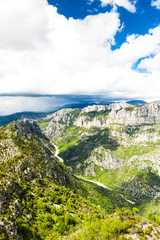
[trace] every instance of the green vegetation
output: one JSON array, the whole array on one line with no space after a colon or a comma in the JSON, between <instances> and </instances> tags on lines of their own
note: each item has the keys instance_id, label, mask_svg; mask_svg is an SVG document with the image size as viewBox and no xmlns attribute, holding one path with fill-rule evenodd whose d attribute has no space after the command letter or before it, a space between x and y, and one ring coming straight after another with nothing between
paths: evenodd
<instances>
[{"instance_id":1,"label":"green vegetation","mask_svg":"<svg viewBox=\"0 0 160 240\"><path fill-rule=\"evenodd\" d=\"M49 118L45 119L41 119L37 121L37 123L40 127L42 130L46 127L47 127L50 122L52 118Z\"/></svg>"},{"instance_id":2,"label":"green vegetation","mask_svg":"<svg viewBox=\"0 0 160 240\"><path fill-rule=\"evenodd\" d=\"M60 156L65 160L67 165L73 164L73 163L72 159L71 161L69 160L75 157L76 157L76 161L74 161L75 166L76 165L82 162L89 157L92 151L97 147L102 146L106 149L116 150L116 149L118 145L117 141L112 137L110 135L109 129L107 128L100 130L95 133L92 134L92 130L93 131L95 132L95 128L94 131L92 128L91 133L89 136L87 136L81 132L83 131L81 130L80 129L79 134L72 134L72 129L68 128L69 135L70 137L66 139L64 135L62 135L62 138L58 138L63 140L57 145L60 149ZM71 151L69 152L67 147L71 147ZM74 131L79 129L76 128L78 127L73 127ZM75 135L75 137L71 142L71 140L72 135L74 138Z\"/></svg>"},{"instance_id":3,"label":"green vegetation","mask_svg":"<svg viewBox=\"0 0 160 240\"><path fill-rule=\"evenodd\" d=\"M3 151L1 152L0 179L1 188L0 193L2 197L2 205L0 223L1 240L12 239L23 236L25 240L38 239L56 239L61 236L70 234L85 226L85 223L87 223L106 218L108 213L113 213L117 206L121 207L127 204L125 201L111 191L82 180L77 179L73 176L70 168L59 162L55 159L50 150L55 148L39 133L33 131L31 135L30 129L34 128L28 123L18 123L12 123L7 126L0 129L1 141ZM6 146L3 136L5 136ZM13 233L11 238L11 230Z\"/></svg>"},{"instance_id":4,"label":"green vegetation","mask_svg":"<svg viewBox=\"0 0 160 240\"><path fill-rule=\"evenodd\" d=\"M136 155L142 155L148 153L149 153L156 150L157 149L159 149L160 144L159 142L155 143L149 142L151 143L147 143L149 144L145 146L143 145L131 145L127 147L126 147L122 145L118 146L116 150L112 152L114 154L123 159L128 160L132 157Z\"/></svg>"},{"instance_id":5,"label":"green vegetation","mask_svg":"<svg viewBox=\"0 0 160 240\"><path fill-rule=\"evenodd\" d=\"M138 209L134 208L133 212L126 208L121 208L123 209L117 209L114 215L110 216L106 219L99 220L93 221L91 224L90 222L86 223L84 228L81 230L74 233L70 236L63 239L72 240L94 240L98 239L103 240L110 240L108 239L115 240L133 240L132 235L136 234L138 240L139 239L148 239L147 235L151 236L154 235L155 239L159 239L160 234L158 230L155 226L151 225L147 226L143 231L144 219L138 216L137 217L137 213Z\"/></svg>"},{"instance_id":6,"label":"green vegetation","mask_svg":"<svg viewBox=\"0 0 160 240\"><path fill-rule=\"evenodd\" d=\"M135 107L134 106L132 107L125 108L125 110L131 112L135 110Z\"/></svg>"},{"instance_id":7,"label":"green vegetation","mask_svg":"<svg viewBox=\"0 0 160 240\"><path fill-rule=\"evenodd\" d=\"M68 147L72 147L73 146L82 139L84 138L83 133L85 133L85 130L82 128L74 126L67 128L64 134L63 134L59 137L53 140L55 141L58 146L60 150L60 152L64 152L66 151Z\"/></svg>"},{"instance_id":8,"label":"green vegetation","mask_svg":"<svg viewBox=\"0 0 160 240\"><path fill-rule=\"evenodd\" d=\"M153 217L154 216L156 216L157 219L160 218L160 210L159 212L160 206L160 197L157 197L151 200L146 200L138 204L137 203L137 207L141 210L140 211L143 216L146 216L146 213L151 213L149 214ZM148 214L147 215L149 218ZM153 220L152 218L151 220Z\"/></svg>"},{"instance_id":9,"label":"green vegetation","mask_svg":"<svg viewBox=\"0 0 160 240\"><path fill-rule=\"evenodd\" d=\"M36 124L23 122L12 123L0 129L0 195L2 208L0 210L0 239L7 240L15 239L34 240L70 239L99 240L109 239L130 240L136 238L142 240L152 237L152 239L160 239L160 198L158 195L160 187L160 178L155 163L150 157L155 155L158 162L160 153L159 149L160 143L156 138L160 132L159 124L146 125L127 126L120 124L111 124L106 128L99 128L95 127L90 129L79 127L73 125L78 116L85 116L88 122L95 118L102 120L107 118L110 111L90 112L81 114L81 109L62 110L60 118L41 119L37 122L42 130L52 121L53 125L51 127L55 134L51 140L59 147L60 152L60 156L64 159L64 163L60 163L54 156L55 148L41 132ZM98 181L106 185L109 189L101 187L92 182L88 182L73 175L75 173L89 179ZM149 138L144 142L136 143L136 138L142 135ZM127 108L126 111L133 111L135 107L131 108ZM147 220L139 216L139 211L144 218L147 214ZM60 119L55 127L53 123L57 123L57 119Z\"/></svg>"},{"instance_id":10,"label":"green vegetation","mask_svg":"<svg viewBox=\"0 0 160 240\"><path fill-rule=\"evenodd\" d=\"M10 193L10 198L3 205L3 213L1 216L1 220L7 227L8 223L8 220L12 221L16 220L17 229L19 236L23 236L26 239L44 239L48 236L52 235L53 233L59 236L68 234L76 230L78 226L80 227L84 221L89 221L92 219L97 219L104 218L106 215L105 211L102 210L81 197L75 194L71 191L61 186L58 186L51 182L45 179L39 179L35 178L34 182L17 182L13 179L11 183L7 187L7 192ZM11 186L15 185L17 190L17 194L11 195ZM1 232L5 234L5 237L7 237L7 233L2 224L1 228ZM9 178L5 179L9 182ZM14 217L13 214L13 208L14 210ZM3 178L3 184L5 181Z\"/></svg>"},{"instance_id":11,"label":"green vegetation","mask_svg":"<svg viewBox=\"0 0 160 240\"><path fill-rule=\"evenodd\" d=\"M110 109L106 110L98 111L85 112L80 115L83 116L89 117L89 119L97 118L100 119L106 119L111 111Z\"/></svg>"},{"instance_id":12,"label":"green vegetation","mask_svg":"<svg viewBox=\"0 0 160 240\"><path fill-rule=\"evenodd\" d=\"M155 212L157 211L160 215L159 207L158 198L154 199L154 201L151 201L153 197L154 192L160 187L160 178L157 174L156 172L151 172L151 170L149 167L144 170L140 170L142 162L137 161L130 165L127 165L127 164L120 168L110 170L104 169L102 171L102 167L95 166L95 169L96 175L88 178L102 183L115 192L122 194L127 199L137 203L138 208L140 209L142 214L152 210ZM146 205L144 200L146 200L149 199L146 203Z\"/></svg>"},{"instance_id":13,"label":"green vegetation","mask_svg":"<svg viewBox=\"0 0 160 240\"><path fill-rule=\"evenodd\" d=\"M131 136L138 132L140 129L140 127L138 126L128 126L130 125L126 126L124 131L129 135Z\"/></svg>"}]
</instances>

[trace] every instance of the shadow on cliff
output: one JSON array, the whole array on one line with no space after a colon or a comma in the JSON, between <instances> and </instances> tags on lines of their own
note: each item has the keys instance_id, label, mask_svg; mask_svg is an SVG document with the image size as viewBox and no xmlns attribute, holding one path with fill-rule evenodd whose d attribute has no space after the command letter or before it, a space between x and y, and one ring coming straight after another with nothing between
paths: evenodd
<instances>
[{"instance_id":1,"label":"shadow on cliff","mask_svg":"<svg viewBox=\"0 0 160 240\"><path fill-rule=\"evenodd\" d=\"M92 151L96 148L102 146L106 149L108 150L115 151L119 145L119 143L112 137L108 128L95 132L95 135L89 136L85 136L82 140L72 147L69 147L65 152L61 153L61 156L64 158L66 165L71 165L72 167L75 163L77 166L77 161L79 162L83 162L90 156Z\"/></svg>"}]
</instances>

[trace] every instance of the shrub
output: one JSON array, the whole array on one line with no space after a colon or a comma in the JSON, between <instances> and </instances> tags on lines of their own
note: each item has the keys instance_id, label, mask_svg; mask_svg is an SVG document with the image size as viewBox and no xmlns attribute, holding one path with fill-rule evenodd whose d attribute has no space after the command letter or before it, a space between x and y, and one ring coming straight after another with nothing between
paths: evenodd
<instances>
[{"instance_id":1,"label":"shrub","mask_svg":"<svg viewBox=\"0 0 160 240\"><path fill-rule=\"evenodd\" d=\"M153 229L153 227L151 225L149 226L145 229L145 234L149 235L150 237Z\"/></svg>"}]
</instances>

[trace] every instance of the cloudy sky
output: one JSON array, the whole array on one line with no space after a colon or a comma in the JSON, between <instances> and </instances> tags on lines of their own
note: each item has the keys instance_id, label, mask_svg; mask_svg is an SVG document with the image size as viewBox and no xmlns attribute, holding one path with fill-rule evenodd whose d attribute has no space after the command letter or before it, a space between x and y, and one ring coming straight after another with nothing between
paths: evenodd
<instances>
[{"instance_id":1,"label":"cloudy sky","mask_svg":"<svg viewBox=\"0 0 160 240\"><path fill-rule=\"evenodd\" d=\"M43 111L51 108L51 105L63 104L59 97L58 103L54 98L41 98L23 97L22 95L53 95L66 94L93 95L100 94L112 99L160 99L160 0L67 0L0 0L0 109L0 115L23 110L29 110ZM11 97L12 94L17 95L21 95L22 97Z\"/></svg>"}]
</instances>

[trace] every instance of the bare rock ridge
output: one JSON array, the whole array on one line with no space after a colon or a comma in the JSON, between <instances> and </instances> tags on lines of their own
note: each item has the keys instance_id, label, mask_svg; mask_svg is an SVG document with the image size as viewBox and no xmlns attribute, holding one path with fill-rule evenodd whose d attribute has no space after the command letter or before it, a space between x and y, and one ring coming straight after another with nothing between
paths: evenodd
<instances>
[{"instance_id":1,"label":"bare rock ridge","mask_svg":"<svg viewBox=\"0 0 160 240\"><path fill-rule=\"evenodd\" d=\"M128 194L134 198L134 201L156 198L160 196L160 153L159 149L160 145L160 101L156 101L151 103L142 105L132 105L124 102L120 103L115 103L108 105L95 105L86 107L82 109L64 109L51 115L51 120L43 132L60 148L60 156L63 157L65 164L72 167L74 173L78 174L98 180L105 184L108 188L119 190L124 194Z\"/></svg>"},{"instance_id":2,"label":"bare rock ridge","mask_svg":"<svg viewBox=\"0 0 160 240\"><path fill-rule=\"evenodd\" d=\"M42 132L36 122L32 121L30 121L25 119L19 122L15 122L13 125L13 127L16 131L14 133L15 136L19 137L23 137L29 140L30 138L31 140L33 133L35 137L36 135L45 139L47 139L45 135Z\"/></svg>"},{"instance_id":3,"label":"bare rock ridge","mask_svg":"<svg viewBox=\"0 0 160 240\"><path fill-rule=\"evenodd\" d=\"M115 103L108 106L90 106L83 109L81 113L81 116L78 117L74 123L74 125L87 128L94 127L107 127L109 124L114 123L122 124L127 125L132 125L149 124L160 123L160 102L154 102L152 103L140 106L135 106L130 104L124 103ZM84 114L86 113L95 112L93 111L98 112L102 111L108 113L106 117L107 118L102 118L101 120L99 116L98 116L94 118L90 121L89 117Z\"/></svg>"},{"instance_id":4,"label":"bare rock ridge","mask_svg":"<svg viewBox=\"0 0 160 240\"><path fill-rule=\"evenodd\" d=\"M132 105L124 102L120 103L115 103L108 105L97 105L89 106L85 108L81 109L77 109L76 114L75 113L75 109L63 109L49 116L52 120L46 128L44 132L49 138L55 135L58 136L60 131L64 128L64 123L67 128L72 124L79 127L89 128L96 127L102 128L107 127L111 124L115 124L131 125L135 126L136 125L151 124L160 123L160 102L156 101L148 104L142 105Z\"/></svg>"},{"instance_id":5,"label":"bare rock ridge","mask_svg":"<svg viewBox=\"0 0 160 240\"><path fill-rule=\"evenodd\" d=\"M22 170L24 177L30 180L36 176L41 177L46 177L50 178L56 182L58 182L62 185L67 185L68 180L67 175L71 173L61 165L58 160L54 155L55 151L55 147L51 144L48 138L44 135L39 127L36 122L25 120L18 122L13 122L3 128L0 129L0 164L3 164L6 173L11 175L16 173L17 175L21 173ZM8 168L7 165L9 161L12 167Z\"/></svg>"}]
</instances>

